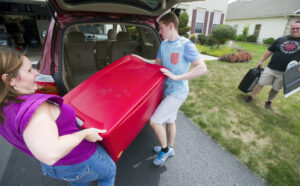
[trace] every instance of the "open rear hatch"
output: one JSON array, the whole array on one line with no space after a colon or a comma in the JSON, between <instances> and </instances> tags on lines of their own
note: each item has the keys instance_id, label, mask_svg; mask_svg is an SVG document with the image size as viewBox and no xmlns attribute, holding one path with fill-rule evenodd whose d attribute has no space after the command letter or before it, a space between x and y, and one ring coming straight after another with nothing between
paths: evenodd
<instances>
[{"instance_id":1,"label":"open rear hatch","mask_svg":"<svg viewBox=\"0 0 300 186\"><path fill-rule=\"evenodd\" d=\"M173 6L178 3L185 2L191 2L197 0L109 0L111 1L105 0L49 0L49 2L58 14L66 13L83 12L96 12L119 13L130 14L141 15L154 16L158 16L162 14L168 10Z\"/></svg>"}]
</instances>

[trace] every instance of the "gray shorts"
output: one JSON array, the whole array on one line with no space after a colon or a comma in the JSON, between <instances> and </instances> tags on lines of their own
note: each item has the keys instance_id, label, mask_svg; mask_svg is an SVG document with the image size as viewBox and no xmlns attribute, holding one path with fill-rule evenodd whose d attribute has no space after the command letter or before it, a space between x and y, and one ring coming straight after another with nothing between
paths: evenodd
<instances>
[{"instance_id":1,"label":"gray shorts","mask_svg":"<svg viewBox=\"0 0 300 186\"><path fill-rule=\"evenodd\" d=\"M150 119L152 121L155 123L159 124L168 123L175 123L175 121L177 117L177 113L180 107L184 102L186 100L182 100L170 95L169 95L165 97L158 106L154 113Z\"/></svg>"},{"instance_id":2,"label":"gray shorts","mask_svg":"<svg viewBox=\"0 0 300 186\"><path fill-rule=\"evenodd\" d=\"M259 85L264 86L268 85L272 85L272 87L275 91L279 91L283 86L283 76L284 72L279 71L271 69L267 67L266 67L261 76L258 82Z\"/></svg>"}]
</instances>

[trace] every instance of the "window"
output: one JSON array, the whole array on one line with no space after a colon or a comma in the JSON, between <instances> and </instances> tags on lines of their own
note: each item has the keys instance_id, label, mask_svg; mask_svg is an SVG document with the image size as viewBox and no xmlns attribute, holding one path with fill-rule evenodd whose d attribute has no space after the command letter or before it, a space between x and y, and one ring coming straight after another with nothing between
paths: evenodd
<instances>
[{"instance_id":1,"label":"window","mask_svg":"<svg viewBox=\"0 0 300 186\"><path fill-rule=\"evenodd\" d=\"M130 33L131 37L131 41L139 41L140 39L139 40L140 37L137 29L136 26L126 25L126 28L129 33Z\"/></svg>"},{"instance_id":2,"label":"window","mask_svg":"<svg viewBox=\"0 0 300 186\"><path fill-rule=\"evenodd\" d=\"M196 16L195 27L195 33L201 33L203 32L203 28L205 16L205 11L203 10L197 10Z\"/></svg>"},{"instance_id":3,"label":"window","mask_svg":"<svg viewBox=\"0 0 300 186\"><path fill-rule=\"evenodd\" d=\"M216 26L220 24L221 18L221 12L214 12L213 22L213 26L212 29Z\"/></svg>"},{"instance_id":4,"label":"window","mask_svg":"<svg viewBox=\"0 0 300 186\"><path fill-rule=\"evenodd\" d=\"M256 36L259 36L260 31L261 27L261 24L256 24L255 26L254 33L252 33Z\"/></svg>"}]
</instances>

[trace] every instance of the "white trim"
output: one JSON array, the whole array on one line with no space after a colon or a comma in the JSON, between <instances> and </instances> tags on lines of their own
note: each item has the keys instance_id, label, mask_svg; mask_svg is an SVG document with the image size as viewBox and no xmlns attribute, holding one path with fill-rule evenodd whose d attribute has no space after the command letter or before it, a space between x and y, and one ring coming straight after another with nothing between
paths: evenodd
<instances>
[{"instance_id":1,"label":"white trim","mask_svg":"<svg viewBox=\"0 0 300 186\"><path fill-rule=\"evenodd\" d=\"M299 91L300 89L300 87L297 88L290 92L284 95L284 98L286 98Z\"/></svg>"}]
</instances>

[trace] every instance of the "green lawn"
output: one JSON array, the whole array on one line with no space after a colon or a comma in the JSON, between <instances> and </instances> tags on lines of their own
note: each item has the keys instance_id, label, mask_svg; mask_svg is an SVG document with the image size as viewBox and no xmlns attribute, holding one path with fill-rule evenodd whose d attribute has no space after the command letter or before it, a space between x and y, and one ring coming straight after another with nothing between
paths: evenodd
<instances>
[{"instance_id":1,"label":"green lawn","mask_svg":"<svg viewBox=\"0 0 300 186\"><path fill-rule=\"evenodd\" d=\"M300 100L300 91L285 99L282 90L273 101L271 110L266 110L263 105L268 96L269 87L265 87L261 93L257 95L252 103L248 104L243 101L247 95L243 93L237 88L241 80L248 70L257 66L258 62L268 47L254 44L237 42L233 45L248 51L253 55L252 61L245 63L229 63L217 61L206 61L209 72L206 76L190 81L190 93L188 98L181 109L191 120L199 125L202 129L222 146L232 153L243 163L270 185L300 185ZM267 65L268 61L266 61L263 66Z\"/></svg>"}]
</instances>

